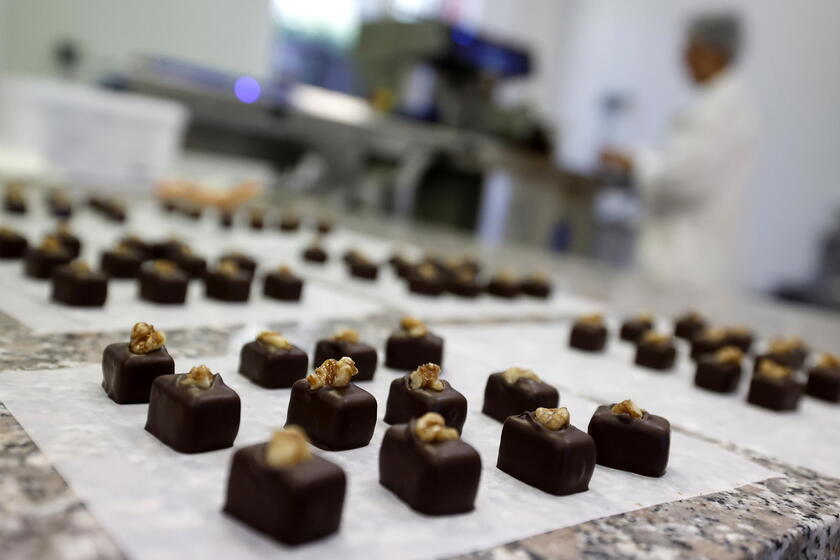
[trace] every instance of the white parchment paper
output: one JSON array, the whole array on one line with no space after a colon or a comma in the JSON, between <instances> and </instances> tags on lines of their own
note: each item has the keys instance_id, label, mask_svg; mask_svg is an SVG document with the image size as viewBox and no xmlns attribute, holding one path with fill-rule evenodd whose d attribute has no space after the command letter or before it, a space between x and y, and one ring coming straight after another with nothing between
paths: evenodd
<instances>
[{"instance_id":1,"label":"white parchment paper","mask_svg":"<svg viewBox=\"0 0 840 560\"><path fill-rule=\"evenodd\" d=\"M608 349L604 354L589 354L568 349L569 325L564 323L548 325L485 326L467 329L456 327L438 329L446 338L447 343L469 352L481 352L483 348L500 346L513 340L523 365L532 368L549 381L599 400L614 402L631 396L642 407L667 418L673 423L717 439L747 447L794 465L801 465L831 476L840 477L840 407L803 395L798 410L789 412L774 412L745 402L753 365L747 361L738 392L725 395L704 390L694 386L695 364L688 357L689 346L680 341L678 362L672 371L663 373L634 366L634 346L617 339L617 323L613 322Z\"/></svg>"},{"instance_id":2,"label":"white parchment paper","mask_svg":"<svg viewBox=\"0 0 840 560\"><path fill-rule=\"evenodd\" d=\"M726 490L778 475L715 445L674 432L668 471L661 479L648 478L597 466L588 492L564 497L551 496L523 484L495 468L501 425L480 413L486 375L515 363L527 364L528 352L513 343L495 345L478 330L475 337L448 333L444 376L468 398L470 410L462 437L481 453L483 470L476 508L472 513L434 518L415 513L378 484L377 452L387 426L381 421L389 384L397 373L381 368L373 381L359 384L378 398L380 419L370 446L340 453L318 452L344 468L350 481L340 533L316 543L290 548L273 542L221 513L232 449L190 456L175 453L144 430L147 405L115 405L100 388L101 374L97 366L40 372L8 372L0 374L0 396L14 415L128 555L137 558L257 558L269 555L350 559L443 557L485 548L554 529L655 504ZM239 394L243 403L242 422L236 447L267 440L271 429L284 424L289 390L263 390L237 374L235 357L206 360ZM584 430L598 403L561 391L561 402L571 410L572 423ZM552 382L559 378L551 368L540 372ZM195 362L179 361L175 370L184 371ZM253 332L242 333L240 342L252 337Z\"/></svg>"}]
</instances>

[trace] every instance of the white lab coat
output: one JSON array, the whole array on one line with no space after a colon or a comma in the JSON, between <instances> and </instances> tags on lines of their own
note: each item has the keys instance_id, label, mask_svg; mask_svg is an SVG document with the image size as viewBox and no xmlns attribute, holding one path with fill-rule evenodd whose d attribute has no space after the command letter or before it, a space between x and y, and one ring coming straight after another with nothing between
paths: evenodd
<instances>
[{"instance_id":1,"label":"white lab coat","mask_svg":"<svg viewBox=\"0 0 840 560\"><path fill-rule=\"evenodd\" d=\"M640 149L634 160L635 179L641 193L644 213L637 255L645 272L669 283L678 283L707 291L730 291L737 287L740 275L741 224L744 218L743 201L752 163L758 128L757 112L735 76L726 71L701 88L693 102L672 121L665 143L658 149Z\"/></svg>"}]
</instances>

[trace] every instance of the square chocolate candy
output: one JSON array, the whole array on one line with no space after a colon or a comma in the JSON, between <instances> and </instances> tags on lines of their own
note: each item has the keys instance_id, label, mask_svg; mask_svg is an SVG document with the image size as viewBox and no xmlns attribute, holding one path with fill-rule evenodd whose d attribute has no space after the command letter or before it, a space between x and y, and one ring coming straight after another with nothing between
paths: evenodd
<instances>
[{"instance_id":1,"label":"square chocolate candy","mask_svg":"<svg viewBox=\"0 0 840 560\"><path fill-rule=\"evenodd\" d=\"M705 355L698 358L694 382L696 386L712 391L722 393L728 393L736 391L742 374L742 364L735 362L728 362L718 360L713 353L712 355Z\"/></svg>"},{"instance_id":2,"label":"square chocolate candy","mask_svg":"<svg viewBox=\"0 0 840 560\"><path fill-rule=\"evenodd\" d=\"M212 270L207 272L204 277L205 287L205 296L210 299L229 302L245 302L249 299L252 277L252 273L244 269L240 269L235 272L230 272L219 270Z\"/></svg>"},{"instance_id":3,"label":"square chocolate candy","mask_svg":"<svg viewBox=\"0 0 840 560\"><path fill-rule=\"evenodd\" d=\"M61 246L54 249L47 250L39 247L30 247L26 252L24 256L24 272L28 277L42 280L50 278L54 270L60 266L68 264L72 261L71 255Z\"/></svg>"},{"instance_id":4,"label":"square chocolate candy","mask_svg":"<svg viewBox=\"0 0 840 560\"><path fill-rule=\"evenodd\" d=\"M467 414L467 400L461 393L452 388L448 381L440 380L443 388L440 392L430 388L411 388L410 374L391 381L384 420L388 424L407 423L411 420L422 416L428 412L436 412L443 417L447 426L455 428L461 433Z\"/></svg>"},{"instance_id":5,"label":"square chocolate candy","mask_svg":"<svg viewBox=\"0 0 840 560\"><path fill-rule=\"evenodd\" d=\"M596 410L589 423L588 432L595 442L597 464L646 476L657 477L664 475L668 464L670 443L670 424L665 418L642 411L642 417L636 417L629 414L612 412L615 405L603 405Z\"/></svg>"},{"instance_id":6,"label":"square chocolate candy","mask_svg":"<svg viewBox=\"0 0 840 560\"><path fill-rule=\"evenodd\" d=\"M377 403L373 395L351 383L343 387L323 386L312 390L307 379L301 379L293 384L288 408L286 425L297 425L304 429L314 445L323 449L337 451L357 448L366 446L372 437L376 421Z\"/></svg>"},{"instance_id":7,"label":"square chocolate candy","mask_svg":"<svg viewBox=\"0 0 840 560\"><path fill-rule=\"evenodd\" d=\"M796 380L795 375L791 375L781 378L773 378L756 372L751 381L747 398L747 402L761 407L776 411L784 411L793 410L797 408L804 389L803 385Z\"/></svg>"},{"instance_id":8,"label":"square chocolate candy","mask_svg":"<svg viewBox=\"0 0 840 560\"><path fill-rule=\"evenodd\" d=\"M233 456L228 482L224 511L249 526L285 544L293 545L314 540L336 532L340 525L346 489L346 475L342 469L328 460L315 456L291 466L278 468L268 464L265 458L267 444L257 444L237 450Z\"/></svg>"},{"instance_id":9,"label":"square chocolate candy","mask_svg":"<svg viewBox=\"0 0 840 560\"><path fill-rule=\"evenodd\" d=\"M139 295L141 299L155 303L172 305L185 303L187 295L189 281L188 276L170 261L163 261L171 264L164 265L165 271L161 270L160 261L147 261L141 268L138 280L139 284Z\"/></svg>"},{"instance_id":10,"label":"square chocolate candy","mask_svg":"<svg viewBox=\"0 0 840 560\"><path fill-rule=\"evenodd\" d=\"M353 377L354 381L364 381L373 379L377 367L378 357L376 349L369 345L362 342L355 342L326 338L318 341L314 350L313 365L318 366L328 359L338 360L346 356L353 360L358 370L358 374Z\"/></svg>"},{"instance_id":11,"label":"square chocolate candy","mask_svg":"<svg viewBox=\"0 0 840 560\"><path fill-rule=\"evenodd\" d=\"M100 268L112 278L122 279L131 278L137 278L143 261L142 255L132 250L106 250L101 255Z\"/></svg>"},{"instance_id":12,"label":"square chocolate candy","mask_svg":"<svg viewBox=\"0 0 840 560\"><path fill-rule=\"evenodd\" d=\"M280 273L277 270L266 275L264 279L263 292L266 297L282 301L300 301L303 289L303 280L289 272Z\"/></svg>"},{"instance_id":13,"label":"square chocolate candy","mask_svg":"<svg viewBox=\"0 0 840 560\"><path fill-rule=\"evenodd\" d=\"M18 233L10 229L0 226L0 259L18 259L23 257L28 247L28 243L25 237Z\"/></svg>"},{"instance_id":14,"label":"square chocolate candy","mask_svg":"<svg viewBox=\"0 0 840 560\"><path fill-rule=\"evenodd\" d=\"M676 348L669 336L659 334L649 330L637 343L635 362L636 365L650 369L662 371L670 369L673 367L676 357Z\"/></svg>"},{"instance_id":15,"label":"square chocolate candy","mask_svg":"<svg viewBox=\"0 0 840 560\"><path fill-rule=\"evenodd\" d=\"M397 331L389 336L386 343L385 362L386 367L402 370L413 370L426 363L434 363L442 366L444 342L442 338L430 332L424 334L420 336L414 336L404 331Z\"/></svg>"},{"instance_id":16,"label":"square chocolate candy","mask_svg":"<svg viewBox=\"0 0 840 560\"><path fill-rule=\"evenodd\" d=\"M806 390L807 394L813 397L826 401L835 403L840 402L840 367L834 367L818 365L809 370L808 380Z\"/></svg>"},{"instance_id":17,"label":"square chocolate candy","mask_svg":"<svg viewBox=\"0 0 840 560\"><path fill-rule=\"evenodd\" d=\"M239 372L258 385L267 388L287 388L306 376L308 365L308 357L305 352L294 346L288 349L280 348L255 340L244 344L241 350Z\"/></svg>"},{"instance_id":18,"label":"square chocolate candy","mask_svg":"<svg viewBox=\"0 0 840 560\"><path fill-rule=\"evenodd\" d=\"M251 257L245 254L234 251L223 254L219 259L219 262L228 261L233 261L239 269L246 272L250 279L253 279L257 268L257 262Z\"/></svg>"},{"instance_id":19,"label":"square chocolate candy","mask_svg":"<svg viewBox=\"0 0 840 560\"><path fill-rule=\"evenodd\" d=\"M520 377L511 383L506 380L504 371L489 375L485 388L482 412L500 422L504 422L510 416L517 415L527 411L532 411L540 407L551 408L557 407L559 400L559 393L554 387L542 381L525 377Z\"/></svg>"},{"instance_id":20,"label":"square chocolate candy","mask_svg":"<svg viewBox=\"0 0 840 560\"><path fill-rule=\"evenodd\" d=\"M148 403L153 382L157 377L174 374L174 360L163 347L145 354L136 354L131 352L129 343L120 342L111 344L106 347L103 354L102 365L103 379L102 386L106 393L115 403L122 404Z\"/></svg>"},{"instance_id":21,"label":"square chocolate candy","mask_svg":"<svg viewBox=\"0 0 840 560\"><path fill-rule=\"evenodd\" d=\"M204 388L183 383L187 374L175 374L157 377L153 383L150 395L147 421L145 429L174 450L184 453L198 453L231 447L239 431L241 403L238 394L225 385L220 375L214 375L212 383L208 388Z\"/></svg>"},{"instance_id":22,"label":"square chocolate candy","mask_svg":"<svg viewBox=\"0 0 840 560\"><path fill-rule=\"evenodd\" d=\"M406 424L398 424L388 429L383 439L379 454L379 482L413 509L426 515L447 515L472 511L479 486L481 471L481 458L475 449L460 439L437 442L424 442L416 435L416 419Z\"/></svg>"},{"instance_id":23,"label":"square chocolate candy","mask_svg":"<svg viewBox=\"0 0 840 560\"><path fill-rule=\"evenodd\" d=\"M506 418L504 423L500 443L497 464L497 468L529 485L554 495L567 495L588 490L588 485L594 470L596 455L595 443L590 435L570 425L558 430L551 430L536 420L534 412L530 411Z\"/></svg>"},{"instance_id":24,"label":"square chocolate candy","mask_svg":"<svg viewBox=\"0 0 840 560\"><path fill-rule=\"evenodd\" d=\"M378 277L379 267L374 263L364 260L357 259L347 263L347 268L350 276L361 279L368 280L376 280Z\"/></svg>"},{"instance_id":25,"label":"square chocolate candy","mask_svg":"<svg viewBox=\"0 0 840 560\"><path fill-rule=\"evenodd\" d=\"M569 345L573 348L580 350L591 352L600 352L605 348L608 334L606 326L602 323L597 321L579 320L574 324L570 333Z\"/></svg>"},{"instance_id":26,"label":"square chocolate candy","mask_svg":"<svg viewBox=\"0 0 840 560\"><path fill-rule=\"evenodd\" d=\"M51 296L52 300L69 306L80 307L102 307L107 299L108 287L108 278L103 273L87 270L80 270L72 264L57 267L52 274L52 291Z\"/></svg>"}]
</instances>

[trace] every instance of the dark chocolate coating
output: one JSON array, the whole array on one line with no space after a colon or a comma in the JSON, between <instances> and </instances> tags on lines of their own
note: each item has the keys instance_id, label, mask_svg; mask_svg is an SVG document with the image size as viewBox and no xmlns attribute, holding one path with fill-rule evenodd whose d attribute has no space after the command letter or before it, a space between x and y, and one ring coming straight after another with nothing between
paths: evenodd
<instances>
[{"instance_id":1,"label":"dark chocolate coating","mask_svg":"<svg viewBox=\"0 0 840 560\"><path fill-rule=\"evenodd\" d=\"M183 304L186 300L188 285L188 279L186 275L180 271L170 276L164 276L157 273L149 266L145 265L141 267L139 278L139 295L141 299L155 303L164 304Z\"/></svg>"},{"instance_id":2,"label":"dark chocolate coating","mask_svg":"<svg viewBox=\"0 0 840 560\"><path fill-rule=\"evenodd\" d=\"M207 260L197 255L180 250L169 253L168 259L173 262L192 279L201 278L206 274L207 268Z\"/></svg>"},{"instance_id":3,"label":"dark chocolate coating","mask_svg":"<svg viewBox=\"0 0 840 560\"><path fill-rule=\"evenodd\" d=\"M600 352L605 348L607 339L607 328L603 325L592 325L580 323L575 323L571 331L569 342L570 347L585 351L594 352Z\"/></svg>"},{"instance_id":4,"label":"dark chocolate coating","mask_svg":"<svg viewBox=\"0 0 840 560\"><path fill-rule=\"evenodd\" d=\"M329 339L322 339L317 342L314 350L313 367L319 367L326 359L333 359L338 360L346 356L351 358L355 363L359 373L352 377L354 381L365 381L373 379L376 370L378 359L377 351L370 345L360 342L351 342Z\"/></svg>"},{"instance_id":5,"label":"dark chocolate coating","mask_svg":"<svg viewBox=\"0 0 840 560\"><path fill-rule=\"evenodd\" d=\"M670 439L670 424L665 418L644 412L642 418L634 418L628 414L614 414L610 405L601 405L593 414L588 427L588 432L596 443L596 464L646 476L659 477L665 474L669 457Z\"/></svg>"},{"instance_id":6,"label":"dark chocolate coating","mask_svg":"<svg viewBox=\"0 0 840 560\"><path fill-rule=\"evenodd\" d=\"M441 442L424 443L417 438L415 430L416 419L406 424L399 424L388 429L383 439L379 454L379 479L381 484L416 511L429 515L446 515L473 511L481 474L481 458L475 449L461 439Z\"/></svg>"},{"instance_id":7,"label":"dark chocolate coating","mask_svg":"<svg viewBox=\"0 0 840 560\"><path fill-rule=\"evenodd\" d=\"M227 229L232 227L233 223L233 212L221 212L219 216L219 224L221 228Z\"/></svg>"},{"instance_id":8,"label":"dark chocolate coating","mask_svg":"<svg viewBox=\"0 0 840 560\"><path fill-rule=\"evenodd\" d=\"M444 293L445 285L441 277L427 278L422 277L410 273L408 279L408 288L410 292L427 296L439 296Z\"/></svg>"},{"instance_id":9,"label":"dark chocolate coating","mask_svg":"<svg viewBox=\"0 0 840 560\"><path fill-rule=\"evenodd\" d=\"M398 277L405 279L410 275L414 268L414 263L407 259L399 255L394 255L389 259L389 263Z\"/></svg>"},{"instance_id":10,"label":"dark chocolate coating","mask_svg":"<svg viewBox=\"0 0 840 560\"><path fill-rule=\"evenodd\" d=\"M521 378L511 385L504 378L503 373L494 373L489 376L485 387L483 408L481 412L500 422L504 422L510 416L520 414L527 411L532 411L539 407L554 408L558 406L559 394L555 387L543 382L525 378Z\"/></svg>"},{"instance_id":11,"label":"dark chocolate coating","mask_svg":"<svg viewBox=\"0 0 840 560\"><path fill-rule=\"evenodd\" d=\"M649 320L634 318L632 318L627 320L622 324L620 332L620 338L623 340L635 343L648 331L653 328L653 322Z\"/></svg>"},{"instance_id":12,"label":"dark chocolate coating","mask_svg":"<svg viewBox=\"0 0 840 560\"><path fill-rule=\"evenodd\" d=\"M28 242L23 236L17 233L11 233L9 234L0 234L0 259L18 259L24 256L28 247Z\"/></svg>"},{"instance_id":13,"label":"dark chocolate coating","mask_svg":"<svg viewBox=\"0 0 840 560\"><path fill-rule=\"evenodd\" d=\"M263 293L267 297L274 299L285 301L299 301L301 297L303 288L303 280L295 276L273 272L266 275L264 279Z\"/></svg>"},{"instance_id":14,"label":"dark chocolate coating","mask_svg":"<svg viewBox=\"0 0 840 560\"><path fill-rule=\"evenodd\" d=\"M81 252L81 240L76 236L70 233L64 232L60 232L55 235L72 259L78 258Z\"/></svg>"},{"instance_id":15,"label":"dark chocolate coating","mask_svg":"<svg viewBox=\"0 0 840 560\"><path fill-rule=\"evenodd\" d=\"M745 333L733 333L731 332L727 334L725 346L734 346L740 349L745 354L749 352L752 346L754 337L752 333L749 332Z\"/></svg>"},{"instance_id":16,"label":"dark chocolate coating","mask_svg":"<svg viewBox=\"0 0 840 560\"><path fill-rule=\"evenodd\" d=\"M51 215L55 217L64 219L69 218L73 215L74 210L72 205L65 203L56 203L50 202L48 205L49 210Z\"/></svg>"},{"instance_id":17,"label":"dark chocolate coating","mask_svg":"<svg viewBox=\"0 0 840 560\"><path fill-rule=\"evenodd\" d=\"M151 252L149 244L141 239L131 236L127 236L120 239L120 244L124 245L136 253L144 260L150 258ZM162 256L157 258L163 258Z\"/></svg>"},{"instance_id":18,"label":"dark chocolate coating","mask_svg":"<svg viewBox=\"0 0 840 560\"><path fill-rule=\"evenodd\" d=\"M826 401L835 403L840 402L840 368L832 368L817 366L810 370L806 388L806 393L811 396Z\"/></svg>"},{"instance_id":19,"label":"dark chocolate coating","mask_svg":"<svg viewBox=\"0 0 840 560\"><path fill-rule=\"evenodd\" d=\"M345 387L336 387L326 386L311 390L307 379L301 379L292 385L291 393L287 415L286 425L297 425L304 429L314 445L327 450L339 451L366 446L370 442L376 422L377 403L373 395L351 383Z\"/></svg>"},{"instance_id":20,"label":"dark chocolate coating","mask_svg":"<svg viewBox=\"0 0 840 560\"><path fill-rule=\"evenodd\" d=\"M221 376L216 374L212 385L206 389L178 384L181 378L185 378L185 373L157 377L153 382L150 395L147 421L145 429L174 450L184 453L198 453L231 447L239 431L241 403L238 394L224 384Z\"/></svg>"},{"instance_id":21,"label":"dark chocolate coating","mask_svg":"<svg viewBox=\"0 0 840 560\"><path fill-rule=\"evenodd\" d=\"M475 298L483 292L483 287L480 283L473 279L469 280L454 278L446 281L446 289L454 295L466 298Z\"/></svg>"},{"instance_id":22,"label":"dark chocolate coating","mask_svg":"<svg viewBox=\"0 0 840 560\"><path fill-rule=\"evenodd\" d=\"M251 280L253 278L257 268L257 264L255 260L247 255L237 252L232 253L226 253L219 258L219 262L229 260L235 262L240 270L246 272Z\"/></svg>"},{"instance_id":23,"label":"dark chocolate coating","mask_svg":"<svg viewBox=\"0 0 840 560\"><path fill-rule=\"evenodd\" d=\"M51 281L52 289L51 297L53 301L76 307L100 307L104 305L107 298L108 288L108 279L106 275L96 272L81 274L73 270L68 264L56 268L53 272Z\"/></svg>"},{"instance_id":24,"label":"dark chocolate coating","mask_svg":"<svg viewBox=\"0 0 840 560\"><path fill-rule=\"evenodd\" d=\"M713 356L703 356L698 359L694 382L696 386L712 391L722 393L728 393L736 391L742 374L742 367L740 363L726 362L722 362L718 360Z\"/></svg>"},{"instance_id":25,"label":"dark chocolate coating","mask_svg":"<svg viewBox=\"0 0 840 560\"><path fill-rule=\"evenodd\" d=\"M25 274L29 277L37 279L49 279L55 269L72 261L72 257L64 250L57 252L48 252L36 247L30 247L26 252L24 256L24 268Z\"/></svg>"},{"instance_id":26,"label":"dark chocolate coating","mask_svg":"<svg viewBox=\"0 0 840 560\"><path fill-rule=\"evenodd\" d=\"M306 376L308 367L308 356L301 349L294 347L288 350L272 347L255 340L247 343L241 348L239 372L258 385L267 388L289 388L292 384Z\"/></svg>"},{"instance_id":27,"label":"dark chocolate coating","mask_svg":"<svg viewBox=\"0 0 840 560\"><path fill-rule=\"evenodd\" d=\"M673 367L676 356L676 347L671 343L663 344L640 341L637 346L635 358L636 365L656 370L667 370Z\"/></svg>"},{"instance_id":28,"label":"dark chocolate coating","mask_svg":"<svg viewBox=\"0 0 840 560\"><path fill-rule=\"evenodd\" d=\"M205 296L210 299L231 302L247 302L250 294L251 281L252 277L247 271L241 270L232 275L214 270L207 272L204 278L205 288Z\"/></svg>"},{"instance_id":29,"label":"dark chocolate coating","mask_svg":"<svg viewBox=\"0 0 840 560\"><path fill-rule=\"evenodd\" d=\"M279 225L279 229L284 232L293 232L298 230L300 226L300 219L296 217L285 217L281 219Z\"/></svg>"},{"instance_id":30,"label":"dark chocolate coating","mask_svg":"<svg viewBox=\"0 0 840 560\"><path fill-rule=\"evenodd\" d=\"M106 250L101 255L100 266L102 270L112 278L120 279L135 278L138 276L143 260L141 256L133 251L121 252Z\"/></svg>"},{"instance_id":31,"label":"dark chocolate coating","mask_svg":"<svg viewBox=\"0 0 840 560\"><path fill-rule=\"evenodd\" d=\"M703 356L714 353L727 345L727 338L713 339L698 336L691 341L691 348L690 357L695 360Z\"/></svg>"},{"instance_id":32,"label":"dark chocolate coating","mask_svg":"<svg viewBox=\"0 0 840 560\"><path fill-rule=\"evenodd\" d=\"M782 379L774 379L757 373L752 379L747 397L748 403L772 410L777 411L795 410L798 406L804 387L792 376Z\"/></svg>"},{"instance_id":33,"label":"dark chocolate coating","mask_svg":"<svg viewBox=\"0 0 840 560\"><path fill-rule=\"evenodd\" d=\"M349 274L354 277L367 280L377 280L379 269L377 265L369 262L363 262L358 260L354 260L347 264Z\"/></svg>"},{"instance_id":34,"label":"dark chocolate coating","mask_svg":"<svg viewBox=\"0 0 840 560\"><path fill-rule=\"evenodd\" d=\"M536 298L546 299L551 296L552 286L546 281L531 279L525 279L520 285L520 290L522 294Z\"/></svg>"},{"instance_id":35,"label":"dark chocolate coating","mask_svg":"<svg viewBox=\"0 0 840 560\"><path fill-rule=\"evenodd\" d=\"M257 444L237 450L233 455L229 477L224 512L251 527L285 544L293 545L315 540L333 533L339 529L346 490L346 477L344 471L332 462L316 456L292 466L277 468L270 466L265 460L266 444Z\"/></svg>"},{"instance_id":36,"label":"dark chocolate coating","mask_svg":"<svg viewBox=\"0 0 840 560\"><path fill-rule=\"evenodd\" d=\"M4 199L4 209L7 213L20 214L25 214L27 211L27 206L25 201L23 200L6 197Z\"/></svg>"},{"instance_id":37,"label":"dark chocolate coating","mask_svg":"<svg viewBox=\"0 0 840 560\"><path fill-rule=\"evenodd\" d=\"M497 297L509 299L514 298L519 295L520 291L519 283L502 281L495 279L491 279L488 283L485 290L487 294Z\"/></svg>"},{"instance_id":38,"label":"dark chocolate coating","mask_svg":"<svg viewBox=\"0 0 840 560\"><path fill-rule=\"evenodd\" d=\"M525 483L553 495L568 495L588 490L588 486L594 470L596 458L596 446L591 436L571 425L559 430L549 430L534 418L534 413L529 411L506 419L502 431L497 462L497 468Z\"/></svg>"},{"instance_id":39,"label":"dark chocolate coating","mask_svg":"<svg viewBox=\"0 0 840 560\"><path fill-rule=\"evenodd\" d=\"M328 260L328 256L325 250L319 247L309 247L304 250L303 255L304 260L315 263L324 263Z\"/></svg>"},{"instance_id":40,"label":"dark chocolate coating","mask_svg":"<svg viewBox=\"0 0 840 560\"><path fill-rule=\"evenodd\" d=\"M754 371L757 371L762 360L769 359L778 364L794 369L799 369L803 367L808 354L807 350L802 349L786 352L768 352L757 356L754 361Z\"/></svg>"},{"instance_id":41,"label":"dark chocolate coating","mask_svg":"<svg viewBox=\"0 0 840 560\"><path fill-rule=\"evenodd\" d=\"M674 337L691 340L699 333L706 328L706 321L698 317L687 315L678 319L675 324Z\"/></svg>"},{"instance_id":42,"label":"dark chocolate coating","mask_svg":"<svg viewBox=\"0 0 840 560\"><path fill-rule=\"evenodd\" d=\"M103 379L102 386L108 396L116 403L123 404L148 403L152 384L158 376L174 374L174 361L164 347L146 354L135 354L130 351L128 343L114 343L107 346L103 352L102 365Z\"/></svg>"},{"instance_id":43,"label":"dark chocolate coating","mask_svg":"<svg viewBox=\"0 0 840 560\"><path fill-rule=\"evenodd\" d=\"M429 332L419 337L412 337L401 331L390 334L386 344L385 366L390 368L411 371L426 363L433 363L442 366L444 343L443 339Z\"/></svg>"},{"instance_id":44,"label":"dark chocolate coating","mask_svg":"<svg viewBox=\"0 0 840 560\"><path fill-rule=\"evenodd\" d=\"M389 390L384 421L389 424L399 424L406 423L429 412L439 413L445 420L447 426L456 428L461 434L467 413L467 400L461 393L453 389L447 381L441 380L444 386L443 391L435 391L431 389L411 389L409 375L393 380Z\"/></svg>"},{"instance_id":45,"label":"dark chocolate coating","mask_svg":"<svg viewBox=\"0 0 840 560\"><path fill-rule=\"evenodd\" d=\"M249 222L250 228L253 230L262 230L264 227L264 215L251 215Z\"/></svg>"},{"instance_id":46,"label":"dark chocolate coating","mask_svg":"<svg viewBox=\"0 0 840 560\"><path fill-rule=\"evenodd\" d=\"M174 253L181 252L182 247L181 242L173 239L158 242L146 243L147 259L165 259Z\"/></svg>"},{"instance_id":47,"label":"dark chocolate coating","mask_svg":"<svg viewBox=\"0 0 840 560\"><path fill-rule=\"evenodd\" d=\"M324 234L331 232L333 228L333 223L328 220L319 220L316 225L316 229L319 233Z\"/></svg>"}]
</instances>

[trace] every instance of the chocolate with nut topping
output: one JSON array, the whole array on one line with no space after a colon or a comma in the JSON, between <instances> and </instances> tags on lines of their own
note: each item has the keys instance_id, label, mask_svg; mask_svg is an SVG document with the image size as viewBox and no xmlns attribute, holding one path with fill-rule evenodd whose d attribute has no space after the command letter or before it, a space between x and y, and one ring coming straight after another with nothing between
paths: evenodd
<instances>
[{"instance_id":1,"label":"chocolate with nut topping","mask_svg":"<svg viewBox=\"0 0 840 560\"><path fill-rule=\"evenodd\" d=\"M300 301L303 289L303 280L299 277L293 274L289 267L285 266L281 266L267 274L264 279L263 292L266 297L282 301Z\"/></svg>"},{"instance_id":2,"label":"chocolate with nut topping","mask_svg":"<svg viewBox=\"0 0 840 560\"><path fill-rule=\"evenodd\" d=\"M148 403L152 384L157 377L174 373L174 361L165 349L165 333L156 330L152 325L141 322L132 327L129 343L121 342L108 345L103 352L102 365L103 379L102 386L108 396L118 404Z\"/></svg>"},{"instance_id":3,"label":"chocolate with nut topping","mask_svg":"<svg viewBox=\"0 0 840 560\"><path fill-rule=\"evenodd\" d=\"M353 378L357 381L364 381L373 379L377 367L378 355L374 347L361 341L358 332L352 329L341 329L330 337L319 340L315 345L313 363L320 364L329 359L339 359L345 356L349 357L354 361L359 373Z\"/></svg>"},{"instance_id":4,"label":"chocolate with nut topping","mask_svg":"<svg viewBox=\"0 0 840 560\"><path fill-rule=\"evenodd\" d=\"M616 404L600 406L593 415L588 426L588 432L595 442L597 464L646 476L657 477L664 475L668 464L670 444L670 424L665 418L651 414L639 408L629 399Z\"/></svg>"},{"instance_id":5,"label":"chocolate with nut topping","mask_svg":"<svg viewBox=\"0 0 840 560\"><path fill-rule=\"evenodd\" d=\"M445 419L446 425L462 431L467 412L467 400L463 395L454 389L447 381L440 379L440 367L435 364L424 364L406 376L394 380L391 384L387 401L384 421L389 424L405 423L429 412L436 412Z\"/></svg>"},{"instance_id":6,"label":"chocolate with nut topping","mask_svg":"<svg viewBox=\"0 0 840 560\"><path fill-rule=\"evenodd\" d=\"M294 382L306 376L308 365L308 358L305 352L292 344L279 333L272 331L264 331L257 336L256 340L247 343L241 348L239 372L255 383L266 388L278 388L291 387Z\"/></svg>"},{"instance_id":7,"label":"chocolate with nut topping","mask_svg":"<svg viewBox=\"0 0 840 560\"><path fill-rule=\"evenodd\" d=\"M676 348L670 336L652 331L648 331L638 340L635 358L636 365L656 370L667 370L673 367L676 356Z\"/></svg>"},{"instance_id":8,"label":"chocolate with nut topping","mask_svg":"<svg viewBox=\"0 0 840 560\"><path fill-rule=\"evenodd\" d=\"M574 323L570 334L569 345L573 348L580 350L592 352L600 352L605 348L607 339L607 329L601 314L592 314L580 317Z\"/></svg>"},{"instance_id":9,"label":"chocolate with nut topping","mask_svg":"<svg viewBox=\"0 0 840 560\"><path fill-rule=\"evenodd\" d=\"M0 226L0 259L18 259L24 256L28 247L28 243L25 237L9 227L4 226Z\"/></svg>"},{"instance_id":10,"label":"chocolate with nut topping","mask_svg":"<svg viewBox=\"0 0 840 560\"><path fill-rule=\"evenodd\" d=\"M504 422L508 417L539 408L556 408L559 401L559 393L555 388L544 382L532 371L524 368L513 367L503 372L491 374L487 380L484 396L483 413L500 422Z\"/></svg>"},{"instance_id":11,"label":"chocolate with nut topping","mask_svg":"<svg viewBox=\"0 0 840 560\"><path fill-rule=\"evenodd\" d=\"M385 365L390 368L410 371L426 363L434 363L442 366L444 342L442 338L430 332L422 321L412 317L404 317L401 322L400 329L389 336L386 343L385 358Z\"/></svg>"}]
</instances>

